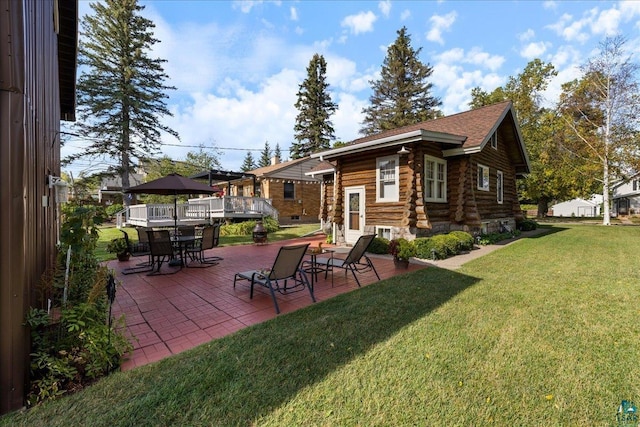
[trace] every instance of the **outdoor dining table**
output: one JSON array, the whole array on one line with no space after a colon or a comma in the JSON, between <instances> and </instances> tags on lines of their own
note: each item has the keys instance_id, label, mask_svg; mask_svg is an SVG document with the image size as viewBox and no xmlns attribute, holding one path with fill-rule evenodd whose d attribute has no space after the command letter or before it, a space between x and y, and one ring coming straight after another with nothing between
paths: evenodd
<instances>
[{"instance_id":1,"label":"outdoor dining table","mask_svg":"<svg viewBox=\"0 0 640 427\"><path fill-rule=\"evenodd\" d=\"M192 235L175 235L171 237L171 241L175 248L177 248L178 258L175 258L169 262L169 265L175 266L179 265L182 266L187 267L186 256L187 248L194 245L197 241L202 239L202 236Z\"/></svg>"},{"instance_id":2,"label":"outdoor dining table","mask_svg":"<svg viewBox=\"0 0 640 427\"><path fill-rule=\"evenodd\" d=\"M317 255L330 254L330 258L334 258L333 257L334 250L330 249L322 248L308 248L304 255L310 256L310 260L303 263L303 270L311 276L311 289L313 290L315 282L317 281L317 277L318 273L322 272L326 272L330 267L329 265L321 264L317 264Z\"/></svg>"}]
</instances>

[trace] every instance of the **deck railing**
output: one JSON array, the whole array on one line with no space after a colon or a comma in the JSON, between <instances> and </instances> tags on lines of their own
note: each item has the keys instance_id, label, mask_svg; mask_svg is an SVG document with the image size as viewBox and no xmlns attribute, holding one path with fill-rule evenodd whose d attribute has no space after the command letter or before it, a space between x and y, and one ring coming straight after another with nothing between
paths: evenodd
<instances>
[{"instance_id":1,"label":"deck railing","mask_svg":"<svg viewBox=\"0 0 640 427\"><path fill-rule=\"evenodd\" d=\"M205 223L212 219L245 218L258 218L266 216L278 217L278 212L267 199L251 197L226 196L221 198L209 197L205 198L191 199L186 203L180 203L175 206L175 213L173 204L148 204L132 205L116 214L117 227L121 227L125 224L137 226L173 226L174 214L177 214L177 223L182 224Z\"/></svg>"}]
</instances>

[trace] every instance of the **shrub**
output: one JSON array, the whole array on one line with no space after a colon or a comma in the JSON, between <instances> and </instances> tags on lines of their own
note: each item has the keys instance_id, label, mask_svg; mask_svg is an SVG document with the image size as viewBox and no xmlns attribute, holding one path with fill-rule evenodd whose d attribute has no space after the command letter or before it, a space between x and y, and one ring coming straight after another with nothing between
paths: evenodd
<instances>
[{"instance_id":1,"label":"shrub","mask_svg":"<svg viewBox=\"0 0 640 427\"><path fill-rule=\"evenodd\" d=\"M537 229L538 226L537 222L531 219L524 219L526 220L519 221L517 224L517 229L523 231L529 231Z\"/></svg>"},{"instance_id":2,"label":"shrub","mask_svg":"<svg viewBox=\"0 0 640 427\"><path fill-rule=\"evenodd\" d=\"M453 231L448 234L454 237L458 240L456 253L459 253L463 251L469 251L473 249L474 245L474 237L470 234L466 232L462 231Z\"/></svg>"},{"instance_id":3,"label":"shrub","mask_svg":"<svg viewBox=\"0 0 640 427\"><path fill-rule=\"evenodd\" d=\"M389 254L389 240L384 238L379 237L375 237L371 243L367 251L374 254Z\"/></svg>"},{"instance_id":4,"label":"shrub","mask_svg":"<svg viewBox=\"0 0 640 427\"><path fill-rule=\"evenodd\" d=\"M98 234L97 227L102 222L101 209L90 206L77 206L69 204L63 208L64 220L61 227L61 242L55 266L43 275L39 284L38 307L31 307L27 315L26 322L31 331L31 355L30 376L31 382L28 403L32 405L77 389L97 378L106 374L118 367L122 356L132 348L123 333L122 325L113 325L108 314L107 284L115 285L107 267L100 265L94 254ZM68 272L68 280L65 279L68 248L72 248ZM52 302L51 312L58 314L52 317L46 309L48 301Z\"/></svg>"},{"instance_id":5,"label":"shrub","mask_svg":"<svg viewBox=\"0 0 640 427\"><path fill-rule=\"evenodd\" d=\"M257 223L257 220L249 220L245 221L236 223L222 225L220 229L220 235L225 236L236 235L252 235L253 230ZM266 217L262 220L265 230L269 233L274 232L279 230L279 225L278 221L271 217Z\"/></svg>"},{"instance_id":6,"label":"shrub","mask_svg":"<svg viewBox=\"0 0 640 427\"><path fill-rule=\"evenodd\" d=\"M441 234L426 238L419 238L415 240L416 252L418 258L429 259L443 259L458 254L459 239L455 235L447 234Z\"/></svg>"},{"instance_id":7,"label":"shrub","mask_svg":"<svg viewBox=\"0 0 640 427\"><path fill-rule=\"evenodd\" d=\"M106 215L111 218L118 212L122 210L123 210L123 205L118 203L115 203L105 208Z\"/></svg>"}]
</instances>

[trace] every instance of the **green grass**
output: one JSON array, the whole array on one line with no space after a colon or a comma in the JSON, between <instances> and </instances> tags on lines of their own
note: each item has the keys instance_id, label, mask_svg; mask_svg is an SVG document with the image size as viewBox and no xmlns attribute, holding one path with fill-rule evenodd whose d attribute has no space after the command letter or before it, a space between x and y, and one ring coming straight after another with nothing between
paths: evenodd
<instances>
[{"instance_id":1,"label":"green grass","mask_svg":"<svg viewBox=\"0 0 640 427\"><path fill-rule=\"evenodd\" d=\"M615 426L615 412L622 399L640 400L640 305L640 251L633 250L640 238L640 227L554 226L548 235L520 240L453 271L431 268L392 278L279 317L148 366L113 375L75 395L0 419L0 425L85 425L108 426L141 425L241 425L287 426L292 425L389 426L393 425L502 426Z\"/></svg>"},{"instance_id":2,"label":"green grass","mask_svg":"<svg viewBox=\"0 0 640 427\"><path fill-rule=\"evenodd\" d=\"M101 261L116 259L116 254L110 253L106 251L106 246L108 242L115 238L124 237L120 230L114 226L100 227L99 234L99 239L97 243L96 254L97 258ZM268 237L271 242L290 239L302 236L315 231L319 229L319 224L305 224L300 226L282 227L277 232L269 233ZM228 246L233 245L248 244L253 242L251 235L233 235L229 236L220 236L220 246ZM122 229L126 231L133 242L138 242L136 228L124 227Z\"/></svg>"}]
</instances>

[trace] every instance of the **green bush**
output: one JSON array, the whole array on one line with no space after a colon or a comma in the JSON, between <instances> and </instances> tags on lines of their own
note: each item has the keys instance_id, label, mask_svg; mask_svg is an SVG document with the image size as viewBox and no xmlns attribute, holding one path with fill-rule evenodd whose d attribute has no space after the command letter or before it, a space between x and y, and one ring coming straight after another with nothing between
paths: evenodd
<instances>
[{"instance_id":1,"label":"green bush","mask_svg":"<svg viewBox=\"0 0 640 427\"><path fill-rule=\"evenodd\" d=\"M367 251L374 254L389 254L389 240L384 238L379 237L375 237L371 243Z\"/></svg>"},{"instance_id":2,"label":"green bush","mask_svg":"<svg viewBox=\"0 0 640 427\"><path fill-rule=\"evenodd\" d=\"M79 388L119 367L122 355L129 351L132 347L124 335L122 324L113 325L108 316L107 284L110 279L110 272L106 266L100 265L94 253L98 236L97 227L102 221L103 209L93 206L79 206L68 204L63 209L64 218L61 228L60 246L55 266L41 277L39 288L38 307L31 307L25 320L31 331L30 391L27 402L32 405ZM70 246L71 252L67 281L65 280L67 251ZM48 301L52 301L51 312L57 315L50 315L47 309Z\"/></svg>"},{"instance_id":3,"label":"green bush","mask_svg":"<svg viewBox=\"0 0 640 427\"><path fill-rule=\"evenodd\" d=\"M494 233L484 234L479 237L478 242L480 245L484 245L495 244L501 241L510 239L517 236L521 234L519 230L516 230L511 232Z\"/></svg>"},{"instance_id":4,"label":"green bush","mask_svg":"<svg viewBox=\"0 0 640 427\"><path fill-rule=\"evenodd\" d=\"M257 223L257 220L249 220L241 222L222 225L220 229L220 236L228 236L251 235ZM279 225L278 221L271 217L266 217L262 220L263 222L263 226L268 233L275 232L279 230Z\"/></svg>"},{"instance_id":5,"label":"green bush","mask_svg":"<svg viewBox=\"0 0 640 427\"><path fill-rule=\"evenodd\" d=\"M473 249L475 241L474 237L470 234L466 232L462 231L453 231L448 234L454 237L458 240L456 253L459 253L465 251L469 251Z\"/></svg>"},{"instance_id":6,"label":"green bush","mask_svg":"<svg viewBox=\"0 0 640 427\"><path fill-rule=\"evenodd\" d=\"M388 252L395 258L402 260L407 260L412 257L416 257L416 249L412 241L410 241L404 238L400 238L398 239L394 239L389 242L388 248Z\"/></svg>"},{"instance_id":7,"label":"green bush","mask_svg":"<svg viewBox=\"0 0 640 427\"><path fill-rule=\"evenodd\" d=\"M118 203L115 203L105 208L106 215L111 218L118 212L122 210L123 210L123 205Z\"/></svg>"},{"instance_id":8,"label":"green bush","mask_svg":"<svg viewBox=\"0 0 640 427\"><path fill-rule=\"evenodd\" d=\"M419 238L414 241L418 258L427 259L444 259L457 254L460 243L460 239L456 235L448 234L441 234L426 238Z\"/></svg>"},{"instance_id":9,"label":"green bush","mask_svg":"<svg viewBox=\"0 0 640 427\"><path fill-rule=\"evenodd\" d=\"M521 231L529 231L537 229L538 225L537 222L531 219L524 219L526 220L519 221L517 224L517 229Z\"/></svg>"}]
</instances>

